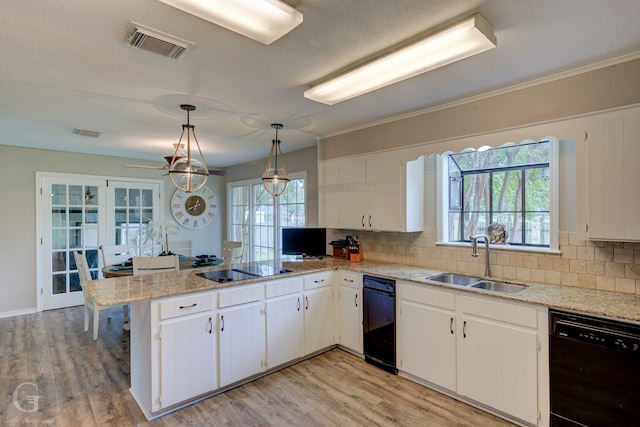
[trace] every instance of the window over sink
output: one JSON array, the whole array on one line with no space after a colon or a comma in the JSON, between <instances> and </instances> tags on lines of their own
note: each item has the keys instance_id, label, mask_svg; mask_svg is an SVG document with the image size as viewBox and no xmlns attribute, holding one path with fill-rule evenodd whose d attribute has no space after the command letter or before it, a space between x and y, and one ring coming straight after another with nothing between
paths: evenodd
<instances>
[{"instance_id":1,"label":"window over sink","mask_svg":"<svg viewBox=\"0 0 640 427\"><path fill-rule=\"evenodd\" d=\"M510 143L496 148L482 147L476 150L467 149L457 153L447 153L441 156L441 184L438 189L441 209L439 233L440 243L470 243L470 237L479 234L489 234L491 243L502 244L510 248L543 249L557 249L557 175L556 171L557 141L551 138L539 141L524 141L517 145Z\"/></svg>"}]
</instances>

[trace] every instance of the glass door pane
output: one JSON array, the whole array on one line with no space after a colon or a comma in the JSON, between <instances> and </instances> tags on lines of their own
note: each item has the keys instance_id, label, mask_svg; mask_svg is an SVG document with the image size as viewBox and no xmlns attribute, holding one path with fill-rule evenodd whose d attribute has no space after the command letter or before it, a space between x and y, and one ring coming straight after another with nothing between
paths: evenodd
<instances>
[{"instance_id":1,"label":"glass door pane","mask_svg":"<svg viewBox=\"0 0 640 427\"><path fill-rule=\"evenodd\" d=\"M44 177L42 181L42 237L43 268L41 280L44 310L84 304L84 298L73 255L74 251L85 253L92 277L98 278L98 245L100 234L104 227L100 220L100 203L104 201L104 181L88 178Z\"/></svg>"},{"instance_id":2,"label":"glass door pane","mask_svg":"<svg viewBox=\"0 0 640 427\"><path fill-rule=\"evenodd\" d=\"M109 214L108 225L109 233L107 245L127 244L132 254L139 256L151 256L158 255L162 250L161 243L157 242L150 223L159 219L159 205L160 183L147 183L120 181L109 181L108 194L108 208Z\"/></svg>"}]
</instances>

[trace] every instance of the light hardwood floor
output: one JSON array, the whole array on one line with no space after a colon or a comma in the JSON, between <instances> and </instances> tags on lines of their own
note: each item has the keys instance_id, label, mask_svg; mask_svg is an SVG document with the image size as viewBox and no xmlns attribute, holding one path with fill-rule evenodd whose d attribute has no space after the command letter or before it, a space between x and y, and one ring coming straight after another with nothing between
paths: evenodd
<instances>
[{"instance_id":1,"label":"light hardwood floor","mask_svg":"<svg viewBox=\"0 0 640 427\"><path fill-rule=\"evenodd\" d=\"M169 426L434 426L511 426L511 424L400 377L391 375L342 350L335 349L222 394L213 397L148 423L129 393L129 333L122 331L122 311L114 308L110 321L102 314L98 341L92 341L90 333L83 333L82 306L0 319L0 389L3 400L0 404L0 426L7 426ZM17 388L18 406L34 412L22 412L12 401ZM41 396L36 404L23 399L29 395Z\"/></svg>"}]
</instances>

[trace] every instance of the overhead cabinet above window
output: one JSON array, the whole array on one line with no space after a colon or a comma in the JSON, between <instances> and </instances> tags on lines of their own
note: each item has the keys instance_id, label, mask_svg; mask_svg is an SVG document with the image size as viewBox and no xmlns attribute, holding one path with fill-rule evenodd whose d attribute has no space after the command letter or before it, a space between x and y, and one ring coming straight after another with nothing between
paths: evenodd
<instances>
[{"instance_id":1,"label":"overhead cabinet above window","mask_svg":"<svg viewBox=\"0 0 640 427\"><path fill-rule=\"evenodd\" d=\"M319 219L321 227L359 230L408 232L423 231L424 169L423 157L409 161L403 160L400 152L386 152L341 159L323 161L319 165Z\"/></svg>"}]
</instances>

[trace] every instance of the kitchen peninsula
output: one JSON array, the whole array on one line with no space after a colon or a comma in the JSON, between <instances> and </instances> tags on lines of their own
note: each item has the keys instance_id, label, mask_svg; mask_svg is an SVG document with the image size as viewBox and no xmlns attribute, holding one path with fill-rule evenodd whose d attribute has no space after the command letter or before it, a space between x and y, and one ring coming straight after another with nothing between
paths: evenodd
<instances>
[{"instance_id":1,"label":"kitchen peninsula","mask_svg":"<svg viewBox=\"0 0 640 427\"><path fill-rule=\"evenodd\" d=\"M500 414L523 424L535 424L541 411L537 425L548 424L548 388L545 384L547 358L547 308L558 308L638 322L640 318L640 298L632 295L554 285L531 283L521 292L508 294L438 283L426 278L440 271L366 260L357 264L325 257L325 259L282 263L277 267L291 271L283 274L220 283L197 276L201 271L219 271L225 267L214 267L174 273L106 279L87 283L86 288L98 305L131 304L131 392L148 419L155 418L206 397L312 356L337 344L359 355L358 345L341 339L349 328L361 329L361 316L347 314L354 297L341 298L347 286L342 281L345 277L352 281L365 273L396 279L399 287L399 305L411 299L410 292L428 292L429 298L456 297L459 305L479 302L495 311L507 313L523 311L527 316L504 317L503 321L514 325L543 348L531 367L535 372L532 405L524 410L499 407L491 401L482 402L459 386L442 385L416 370L409 363L408 352L413 351L403 338L403 331L417 328L398 315L399 359L405 358L408 364L399 366L400 374L491 411L494 407ZM463 333L465 313L451 305L457 324L447 322L447 334L455 338ZM251 266L242 264L233 267L240 269ZM352 287L356 295L361 284ZM458 362L458 378L462 371Z\"/></svg>"}]
</instances>

